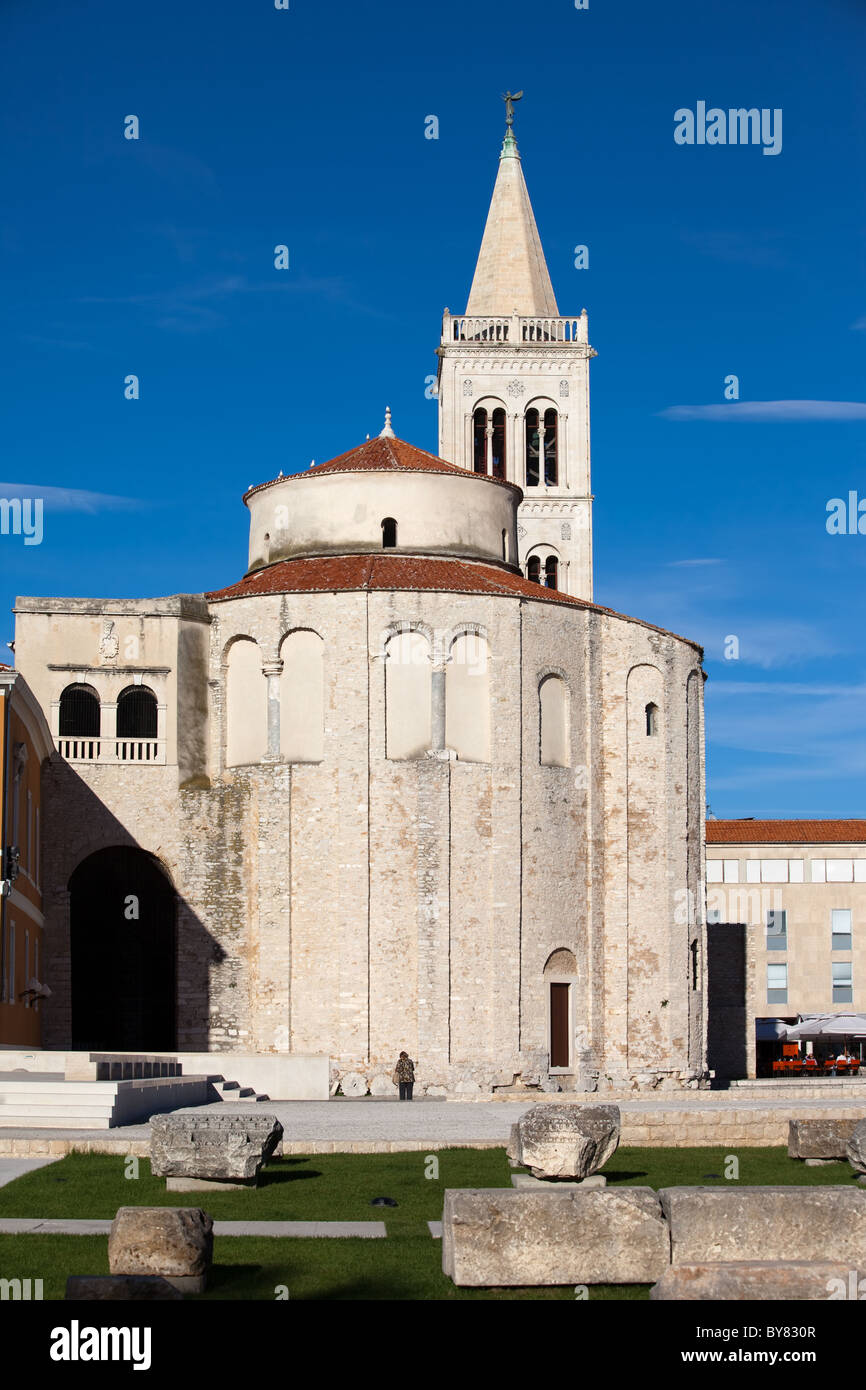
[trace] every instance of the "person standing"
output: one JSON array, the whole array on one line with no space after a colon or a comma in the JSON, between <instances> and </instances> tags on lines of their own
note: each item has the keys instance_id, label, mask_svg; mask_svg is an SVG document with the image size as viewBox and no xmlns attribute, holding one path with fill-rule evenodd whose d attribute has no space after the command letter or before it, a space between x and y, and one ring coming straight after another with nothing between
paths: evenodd
<instances>
[{"instance_id":1,"label":"person standing","mask_svg":"<svg viewBox=\"0 0 866 1390\"><path fill-rule=\"evenodd\" d=\"M399 1086L399 1099L411 1101L415 1077L414 1064L405 1051L401 1051L392 1077L393 1083Z\"/></svg>"}]
</instances>

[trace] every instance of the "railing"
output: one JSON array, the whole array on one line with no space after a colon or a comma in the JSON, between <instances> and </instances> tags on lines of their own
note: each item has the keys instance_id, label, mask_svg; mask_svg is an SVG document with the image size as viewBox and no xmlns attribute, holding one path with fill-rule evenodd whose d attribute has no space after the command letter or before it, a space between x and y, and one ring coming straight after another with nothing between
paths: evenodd
<instances>
[{"instance_id":1,"label":"railing","mask_svg":"<svg viewBox=\"0 0 866 1390\"><path fill-rule=\"evenodd\" d=\"M101 764L147 763L164 766L166 760L165 739L67 738L58 738L58 751L69 763Z\"/></svg>"},{"instance_id":2,"label":"railing","mask_svg":"<svg viewBox=\"0 0 866 1390\"><path fill-rule=\"evenodd\" d=\"M506 343L515 347L531 343L588 343L587 320L585 314L578 317L532 317L515 315L504 317L481 317L453 316L446 313L443 318L442 344L455 342L478 343Z\"/></svg>"}]
</instances>

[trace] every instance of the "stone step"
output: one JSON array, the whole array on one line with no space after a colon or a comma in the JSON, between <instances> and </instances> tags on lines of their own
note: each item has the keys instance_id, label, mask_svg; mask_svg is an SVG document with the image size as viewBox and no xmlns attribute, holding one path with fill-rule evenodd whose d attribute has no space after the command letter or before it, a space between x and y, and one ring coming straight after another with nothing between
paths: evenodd
<instances>
[{"instance_id":1,"label":"stone step","mask_svg":"<svg viewBox=\"0 0 866 1390\"><path fill-rule=\"evenodd\" d=\"M232 1103L240 1101L252 1103L256 1103L267 1099L267 1097L256 1093L254 1089L249 1087L242 1087L237 1081L227 1080L221 1078L211 1078L214 1082L216 1088L223 1100Z\"/></svg>"},{"instance_id":2,"label":"stone step","mask_svg":"<svg viewBox=\"0 0 866 1390\"><path fill-rule=\"evenodd\" d=\"M44 1115L34 1114L32 1110L17 1112L8 1109L0 1112L0 1133L7 1128L29 1130L33 1129L68 1130L107 1130L111 1128L111 1111L102 1112L98 1115L84 1115L79 1111L64 1111L62 1115Z\"/></svg>"},{"instance_id":3,"label":"stone step","mask_svg":"<svg viewBox=\"0 0 866 1390\"><path fill-rule=\"evenodd\" d=\"M63 1100L53 1100L40 1098L32 1100L25 1098L15 1103L7 1103L0 1106L0 1123L9 1124L9 1114L19 1114L51 1116L80 1115L85 1117L90 1116L111 1115L114 1108L114 1098L108 1098L105 1102L75 1103Z\"/></svg>"}]
</instances>

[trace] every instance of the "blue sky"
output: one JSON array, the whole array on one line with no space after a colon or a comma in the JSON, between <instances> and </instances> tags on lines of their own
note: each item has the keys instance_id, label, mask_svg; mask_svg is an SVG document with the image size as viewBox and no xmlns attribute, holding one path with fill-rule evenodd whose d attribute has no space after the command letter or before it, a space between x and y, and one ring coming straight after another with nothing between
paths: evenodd
<instances>
[{"instance_id":1,"label":"blue sky","mask_svg":"<svg viewBox=\"0 0 866 1390\"><path fill-rule=\"evenodd\" d=\"M379 430L388 403L399 436L436 450L436 402L424 398L445 305L463 310L491 194L503 124L501 91L523 89L516 134L561 313L590 312L596 600L700 640L707 650L708 799L715 815L863 815L866 768L865 535L827 535L828 499L866 493L866 298L863 249L866 226L866 3L731 0L726 6L574 0L447 0L437 5L295 1L279 12L270 0L149 0L146 6L4 0L0 15L4 65L0 117L5 168L0 260L3 365L1 494L45 497L43 544L0 535L4 642L11 637L15 594L142 596L220 587L244 572L248 518L239 498L249 484L329 458ZM674 112L698 105L782 109L782 152L765 156L760 146L675 144ZM289 245L290 270L274 270L273 246ZM122 138L126 115L140 117L140 140ZM124 377L140 377L140 400L124 400ZM738 376L740 401L724 402L725 377ZM574 268L575 245L589 246L589 269ZM427 115L439 116L439 140L423 138ZM770 403L861 403L860 410ZM738 659L725 659L727 637L739 639Z\"/></svg>"}]
</instances>

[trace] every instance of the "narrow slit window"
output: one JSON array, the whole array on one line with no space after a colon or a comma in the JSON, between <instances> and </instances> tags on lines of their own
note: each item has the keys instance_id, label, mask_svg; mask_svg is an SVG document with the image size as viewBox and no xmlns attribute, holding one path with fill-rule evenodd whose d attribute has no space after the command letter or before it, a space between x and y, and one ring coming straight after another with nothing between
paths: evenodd
<instances>
[{"instance_id":1,"label":"narrow slit window","mask_svg":"<svg viewBox=\"0 0 866 1390\"><path fill-rule=\"evenodd\" d=\"M646 732L647 736L657 736L659 732L659 707L653 703L646 705Z\"/></svg>"},{"instance_id":2,"label":"narrow slit window","mask_svg":"<svg viewBox=\"0 0 866 1390\"><path fill-rule=\"evenodd\" d=\"M385 518L382 522L382 542L383 548L395 548L397 545L397 523L395 519L391 518Z\"/></svg>"}]
</instances>

